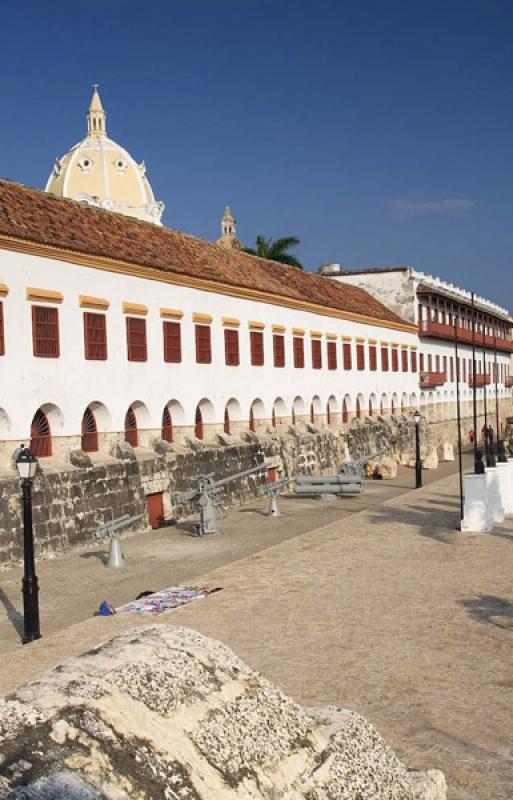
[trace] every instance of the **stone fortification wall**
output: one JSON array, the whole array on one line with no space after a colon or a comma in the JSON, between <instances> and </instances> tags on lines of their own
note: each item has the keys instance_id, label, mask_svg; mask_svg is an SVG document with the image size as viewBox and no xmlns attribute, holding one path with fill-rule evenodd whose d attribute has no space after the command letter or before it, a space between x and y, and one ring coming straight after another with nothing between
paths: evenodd
<instances>
[{"instance_id":1,"label":"stone fortification wall","mask_svg":"<svg viewBox=\"0 0 513 800\"><path fill-rule=\"evenodd\" d=\"M326 800L445 800L446 788L444 774L437 770L411 771L404 766L376 730L360 715L338 708L305 710L250 668L222 644L189 629L164 625L133 629L92 652L67 661L4 701L0 700L0 798L7 800L118 800L164 798L168 800Z\"/></svg>"},{"instance_id":2,"label":"stone fortification wall","mask_svg":"<svg viewBox=\"0 0 513 800\"><path fill-rule=\"evenodd\" d=\"M241 434L244 441L234 444L228 439L216 446L193 443L195 447L175 449L158 439L151 448L132 449L127 443L115 445L112 455L99 457L94 460L79 451L72 453L68 464L52 471L45 466L34 481L33 506L37 558L50 557L57 553L93 542L93 534L98 526L123 515L142 516L130 528L131 532L149 530L148 496L161 493L164 521L189 519L196 512L192 504L176 504L176 493L189 488L200 473L213 473L217 477L223 477L259 465L276 466L280 476L331 473L345 460L362 458L388 447L384 477L393 477L395 462L413 466L415 455L414 427L410 416L402 415L386 415L353 420L342 429L291 428L287 431L268 431L263 435ZM13 474L0 480L0 565L14 563L22 559L21 510L19 483ZM452 459L457 441L456 420L423 421L421 427L421 454L426 468L436 468L440 460ZM222 502L227 507L249 502L265 481L265 468L262 473L226 484L221 491ZM472 418L464 417L462 421L463 443L468 446L468 431L473 427ZM370 470L380 469L380 462L372 462ZM480 415L477 426L479 431L484 418Z\"/></svg>"}]
</instances>

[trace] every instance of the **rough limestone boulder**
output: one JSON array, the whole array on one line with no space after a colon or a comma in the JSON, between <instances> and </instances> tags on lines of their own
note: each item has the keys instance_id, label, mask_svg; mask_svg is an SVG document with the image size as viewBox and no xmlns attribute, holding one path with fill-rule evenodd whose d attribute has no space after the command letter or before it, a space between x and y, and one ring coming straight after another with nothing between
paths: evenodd
<instances>
[{"instance_id":1,"label":"rough limestone boulder","mask_svg":"<svg viewBox=\"0 0 513 800\"><path fill-rule=\"evenodd\" d=\"M440 445L438 454L440 462L450 462L454 461L455 457L454 452L454 447L452 443L448 442L444 442Z\"/></svg>"},{"instance_id":2,"label":"rough limestone boulder","mask_svg":"<svg viewBox=\"0 0 513 800\"><path fill-rule=\"evenodd\" d=\"M422 459L422 467L427 470L433 469L437 469L439 464L438 453L437 448L433 447L427 451Z\"/></svg>"},{"instance_id":3,"label":"rough limestone boulder","mask_svg":"<svg viewBox=\"0 0 513 800\"><path fill-rule=\"evenodd\" d=\"M164 625L135 629L89 653L66 662L0 703L0 799L5 800L281 800L442 800L446 797L444 776L439 771L408 772L373 727L358 715L342 709L304 710L259 675L253 672L226 647L191 630Z\"/></svg>"},{"instance_id":4,"label":"rough limestone boulder","mask_svg":"<svg viewBox=\"0 0 513 800\"><path fill-rule=\"evenodd\" d=\"M380 479L387 480L393 479L397 476L398 470L398 465L397 461L393 458L389 457L383 457L376 467L375 466L374 475L382 478Z\"/></svg>"}]
</instances>

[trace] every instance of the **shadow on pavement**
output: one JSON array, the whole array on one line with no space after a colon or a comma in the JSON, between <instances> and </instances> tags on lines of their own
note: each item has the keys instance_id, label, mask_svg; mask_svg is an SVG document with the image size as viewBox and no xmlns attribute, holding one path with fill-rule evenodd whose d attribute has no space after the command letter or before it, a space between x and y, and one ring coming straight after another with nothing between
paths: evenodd
<instances>
[{"instance_id":1,"label":"shadow on pavement","mask_svg":"<svg viewBox=\"0 0 513 800\"><path fill-rule=\"evenodd\" d=\"M440 504L440 509L436 510L431 507L419 505L415 508L405 507L396 508L387 506L378 507L369 518L372 524L379 525L396 523L402 525L413 526L419 536L428 538L443 544L451 545L457 543L458 537L454 534L460 534L460 519L459 510L453 511L447 508L447 503Z\"/></svg>"},{"instance_id":2,"label":"shadow on pavement","mask_svg":"<svg viewBox=\"0 0 513 800\"><path fill-rule=\"evenodd\" d=\"M507 600L503 598L492 595L480 595L473 598L467 598L460 601L461 604L472 618L476 621L482 623L487 623L506 630L513 631L513 602Z\"/></svg>"},{"instance_id":3,"label":"shadow on pavement","mask_svg":"<svg viewBox=\"0 0 513 800\"><path fill-rule=\"evenodd\" d=\"M104 564L106 564L108 559L108 551L89 551L84 553L80 554L80 558L89 559L96 558Z\"/></svg>"},{"instance_id":4,"label":"shadow on pavement","mask_svg":"<svg viewBox=\"0 0 513 800\"><path fill-rule=\"evenodd\" d=\"M4 591L0 587L0 601L3 605L5 609L8 620L10 621L18 634L21 641L24 630L24 623L23 614L16 609Z\"/></svg>"}]
</instances>

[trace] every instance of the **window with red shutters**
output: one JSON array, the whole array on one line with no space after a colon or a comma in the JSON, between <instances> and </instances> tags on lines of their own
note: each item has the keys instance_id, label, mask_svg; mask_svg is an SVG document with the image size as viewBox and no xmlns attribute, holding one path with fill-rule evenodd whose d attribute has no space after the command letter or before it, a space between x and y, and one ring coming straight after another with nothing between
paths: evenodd
<instances>
[{"instance_id":1,"label":"window with red shutters","mask_svg":"<svg viewBox=\"0 0 513 800\"><path fill-rule=\"evenodd\" d=\"M170 411L168 407L166 406L163 411L161 429L161 438L169 443L173 443L173 432L172 419Z\"/></svg>"},{"instance_id":2,"label":"window with red shutters","mask_svg":"<svg viewBox=\"0 0 513 800\"><path fill-rule=\"evenodd\" d=\"M377 371L377 349L375 345L369 345L369 367L371 371Z\"/></svg>"},{"instance_id":3,"label":"window with red shutters","mask_svg":"<svg viewBox=\"0 0 513 800\"><path fill-rule=\"evenodd\" d=\"M263 333L259 331L250 331L250 342L251 364L254 366L260 366L264 365L264 344Z\"/></svg>"},{"instance_id":4,"label":"window with red shutters","mask_svg":"<svg viewBox=\"0 0 513 800\"><path fill-rule=\"evenodd\" d=\"M133 447L138 447L138 435L137 422L135 414L132 408L130 406L126 413L125 418L125 441Z\"/></svg>"},{"instance_id":5,"label":"window with red shutters","mask_svg":"<svg viewBox=\"0 0 513 800\"><path fill-rule=\"evenodd\" d=\"M177 322L163 321L164 362L169 363L181 363L182 358L181 345L181 324Z\"/></svg>"},{"instance_id":6,"label":"window with red shutters","mask_svg":"<svg viewBox=\"0 0 513 800\"><path fill-rule=\"evenodd\" d=\"M422 352L420 355L420 362L419 367L420 365L420 371L424 371L424 355Z\"/></svg>"},{"instance_id":7,"label":"window with red shutters","mask_svg":"<svg viewBox=\"0 0 513 800\"><path fill-rule=\"evenodd\" d=\"M46 414L39 408L32 420L31 427L31 443L30 448L33 454L37 458L48 457L52 455L52 438L50 425Z\"/></svg>"},{"instance_id":8,"label":"window with red shutters","mask_svg":"<svg viewBox=\"0 0 513 800\"><path fill-rule=\"evenodd\" d=\"M322 362L321 339L311 339L311 349L312 365L313 369L322 369Z\"/></svg>"},{"instance_id":9,"label":"window with red shutters","mask_svg":"<svg viewBox=\"0 0 513 800\"><path fill-rule=\"evenodd\" d=\"M408 353L407 349L402 349L401 352L401 367L403 372L408 372Z\"/></svg>"},{"instance_id":10,"label":"window with red shutters","mask_svg":"<svg viewBox=\"0 0 513 800\"><path fill-rule=\"evenodd\" d=\"M97 452L99 448L98 445L98 438L96 421L94 414L90 408L88 407L85 411L83 416L81 430L81 447L84 452Z\"/></svg>"},{"instance_id":11,"label":"window with red shutters","mask_svg":"<svg viewBox=\"0 0 513 800\"><path fill-rule=\"evenodd\" d=\"M126 317L127 344L127 353L129 361L143 362L147 361L146 319L137 317Z\"/></svg>"},{"instance_id":12,"label":"window with red shutters","mask_svg":"<svg viewBox=\"0 0 513 800\"><path fill-rule=\"evenodd\" d=\"M84 355L87 360L107 360L107 355L106 318L104 314L84 312Z\"/></svg>"},{"instance_id":13,"label":"window with red shutters","mask_svg":"<svg viewBox=\"0 0 513 800\"><path fill-rule=\"evenodd\" d=\"M305 364L304 347L304 338L296 335L293 339L293 346L294 368L304 368Z\"/></svg>"},{"instance_id":14,"label":"window with red shutters","mask_svg":"<svg viewBox=\"0 0 513 800\"><path fill-rule=\"evenodd\" d=\"M4 303L0 302L0 356L5 355L5 344L4 327L3 304Z\"/></svg>"},{"instance_id":15,"label":"window with red shutters","mask_svg":"<svg viewBox=\"0 0 513 800\"><path fill-rule=\"evenodd\" d=\"M417 351L413 350L411 350L411 369L412 373L416 373L417 371Z\"/></svg>"},{"instance_id":16,"label":"window with red shutters","mask_svg":"<svg viewBox=\"0 0 513 800\"><path fill-rule=\"evenodd\" d=\"M280 367L280 368L285 366L285 345L284 336L280 334L273 334L273 351L274 367Z\"/></svg>"},{"instance_id":17,"label":"window with red shutters","mask_svg":"<svg viewBox=\"0 0 513 800\"><path fill-rule=\"evenodd\" d=\"M453 357L450 357L450 381L453 382L454 380L454 362Z\"/></svg>"},{"instance_id":18,"label":"window with red shutters","mask_svg":"<svg viewBox=\"0 0 513 800\"><path fill-rule=\"evenodd\" d=\"M430 373L432 370L432 354L428 354L427 358L428 370Z\"/></svg>"},{"instance_id":19,"label":"window with red shutters","mask_svg":"<svg viewBox=\"0 0 513 800\"><path fill-rule=\"evenodd\" d=\"M381 346L381 368L383 372L389 371L389 351L387 346Z\"/></svg>"},{"instance_id":20,"label":"window with red shutters","mask_svg":"<svg viewBox=\"0 0 513 800\"><path fill-rule=\"evenodd\" d=\"M440 356L438 355L435 356L436 372L440 372Z\"/></svg>"},{"instance_id":21,"label":"window with red shutters","mask_svg":"<svg viewBox=\"0 0 513 800\"><path fill-rule=\"evenodd\" d=\"M211 344L211 330L209 325L201 325L197 324L195 328L196 363L209 364L212 362Z\"/></svg>"},{"instance_id":22,"label":"window with red shutters","mask_svg":"<svg viewBox=\"0 0 513 800\"><path fill-rule=\"evenodd\" d=\"M240 364L239 347L239 334L238 330L230 329L224 329L225 351L225 364L231 366L237 366Z\"/></svg>"},{"instance_id":23,"label":"window with red shutters","mask_svg":"<svg viewBox=\"0 0 513 800\"><path fill-rule=\"evenodd\" d=\"M365 350L363 344L356 344L356 352L357 370L361 371L365 370Z\"/></svg>"},{"instance_id":24,"label":"window with red shutters","mask_svg":"<svg viewBox=\"0 0 513 800\"><path fill-rule=\"evenodd\" d=\"M352 370L352 364L351 343L349 342L343 342L343 364L344 370Z\"/></svg>"},{"instance_id":25,"label":"window with red shutters","mask_svg":"<svg viewBox=\"0 0 513 800\"><path fill-rule=\"evenodd\" d=\"M328 370L337 370L337 343L334 341L328 341L327 346L327 364Z\"/></svg>"},{"instance_id":26,"label":"window with red shutters","mask_svg":"<svg viewBox=\"0 0 513 800\"><path fill-rule=\"evenodd\" d=\"M399 362L398 351L396 347L393 347L391 353L392 351L392 371L394 372L398 372L399 368Z\"/></svg>"},{"instance_id":27,"label":"window with red shutters","mask_svg":"<svg viewBox=\"0 0 513 800\"><path fill-rule=\"evenodd\" d=\"M49 307L39 306L32 306L33 336L33 355L39 357L57 358L60 354L58 309Z\"/></svg>"},{"instance_id":28,"label":"window with red shutters","mask_svg":"<svg viewBox=\"0 0 513 800\"><path fill-rule=\"evenodd\" d=\"M443 370L442 370L446 379L447 379L447 356L444 356L443 359Z\"/></svg>"}]
</instances>

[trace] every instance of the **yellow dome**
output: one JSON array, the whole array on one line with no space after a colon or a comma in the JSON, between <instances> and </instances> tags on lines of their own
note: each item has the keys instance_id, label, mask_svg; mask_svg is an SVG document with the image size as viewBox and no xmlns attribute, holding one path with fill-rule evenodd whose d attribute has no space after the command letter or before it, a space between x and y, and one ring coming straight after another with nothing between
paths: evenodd
<instances>
[{"instance_id":1,"label":"yellow dome","mask_svg":"<svg viewBox=\"0 0 513 800\"><path fill-rule=\"evenodd\" d=\"M87 116L88 124L88 135L65 155L56 161L46 185L46 191L55 195L73 199L157 224L161 224L161 218L165 204L155 200L153 192L145 174L145 163L137 164L127 151L106 135L106 114L102 106L96 85Z\"/></svg>"}]
</instances>

